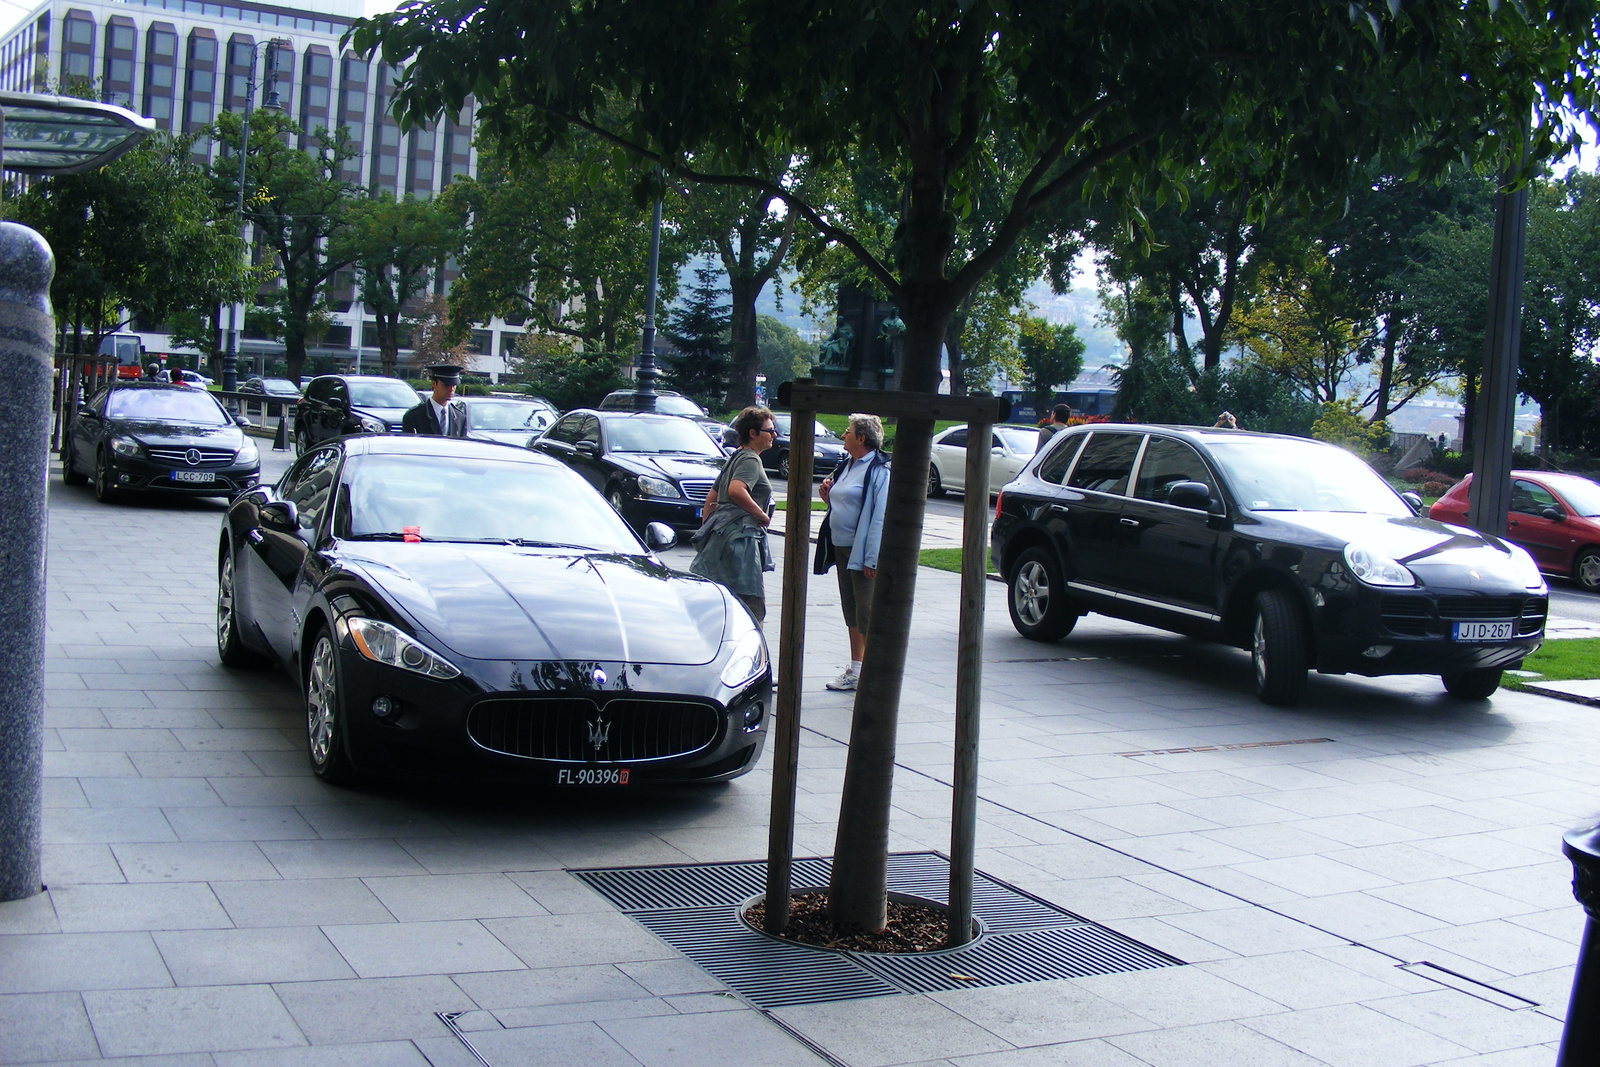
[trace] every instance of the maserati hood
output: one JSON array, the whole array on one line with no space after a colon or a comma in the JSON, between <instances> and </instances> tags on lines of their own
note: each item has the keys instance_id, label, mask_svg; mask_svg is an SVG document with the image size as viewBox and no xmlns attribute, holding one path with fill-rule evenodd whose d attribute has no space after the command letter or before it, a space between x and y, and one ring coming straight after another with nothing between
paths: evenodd
<instances>
[{"instance_id":1,"label":"maserati hood","mask_svg":"<svg viewBox=\"0 0 1600 1067\"><path fill-rule=\"evenodd\" d=\"M646 557L557 549L439 543L346 543L342 548L343 560L451 653L472 659L594 661L695 665L710 663L718 654L726 620L726 605L719 586L676 574Z\"/></svg>"}]
</instances>

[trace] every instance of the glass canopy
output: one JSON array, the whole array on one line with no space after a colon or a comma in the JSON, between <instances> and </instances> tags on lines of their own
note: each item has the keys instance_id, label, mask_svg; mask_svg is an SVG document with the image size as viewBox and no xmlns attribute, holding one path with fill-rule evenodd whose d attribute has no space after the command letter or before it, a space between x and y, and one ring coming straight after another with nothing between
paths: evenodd
<instances>
[{"instance_id":1,"label":"glass canopy","mask_svg":"<svg viewBox=\"0 0 1600 1067\"><path fill-rule=\"evenodd\" d=\"M39 175L79 173L106 165L133 147L156 128L153 120L112 105L73 98L0 91L0 108L4 118L3 155L0 164L6 170Z\"/></svg>"}]
</instances>

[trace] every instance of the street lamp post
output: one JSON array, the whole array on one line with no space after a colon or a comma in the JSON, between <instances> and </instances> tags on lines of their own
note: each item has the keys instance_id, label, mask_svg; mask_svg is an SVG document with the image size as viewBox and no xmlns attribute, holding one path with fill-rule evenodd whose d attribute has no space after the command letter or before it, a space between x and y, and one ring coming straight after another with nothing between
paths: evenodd
<instances>
[{"instance_id":1,"label":"street lamp post","mask_svg":"<svg viewBox=\"0 0 1600 1067\"><path fill-rule=\"evenodd\" d=\"M240 145L237 211L239 216L241 237L243 241L245 228L244 211L251 110L254 102L256 70L256 51L253 46L251 53L250 72L246 81ZM229 304L229 343L222 360L222 388L224 392L236 391L239 347L239 303L235 301ZM264 43L268 70L267 89L262 107L276 110L281 107L276 90L276 50L284 44L275 38ZM229 400L230 410L236 406L236 402Z\"/></svg>"},{"instance_id":2,"label":"street lamp post","mask_svg":"<svg viewBox=\"0 0 1600 1067\"><path fill-rule=\"evenodd\" d=\"M656 294L657 290L662 204L659 194L654 201L647 270L647 281L645 299L645 316L641 342L640 364L637 374L639 385L635 395L635 410L656 411L656 383L660 375L655 364L654 351Z\"/></svg>"}]
</instances>

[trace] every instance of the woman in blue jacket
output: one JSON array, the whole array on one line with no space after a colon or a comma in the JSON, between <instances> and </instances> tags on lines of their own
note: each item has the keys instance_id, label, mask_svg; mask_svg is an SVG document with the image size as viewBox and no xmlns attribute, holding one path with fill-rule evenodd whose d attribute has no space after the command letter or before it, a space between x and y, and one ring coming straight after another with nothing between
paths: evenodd
<instances>
[{"instance_id":1,"label":"woman in blue jacket","mask_svg":"<svg viewBox=\"0 0 1600 1067\"><path fill-rule=\"evenodd\" d=\"M837 565L841 605L850 643L850 665L835 679L826 684L829 690L848 691L857 687L868 627L872 588L876 573L889 481L888 459L881 450L884 432L879 417L868 414L851 414L842 441L849 458L821 484L820 495L829 507L826 519L833 548L833 562Z\"/></svg>"}]
</instances>

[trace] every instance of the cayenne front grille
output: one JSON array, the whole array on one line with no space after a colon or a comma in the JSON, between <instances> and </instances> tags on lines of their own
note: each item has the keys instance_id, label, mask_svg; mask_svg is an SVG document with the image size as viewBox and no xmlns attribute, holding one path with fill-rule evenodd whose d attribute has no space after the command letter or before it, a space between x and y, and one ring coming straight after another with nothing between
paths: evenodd
<instances>
[{"instance_id":1,"label":"cayenne front grille","mask_svg":"<svg viewBox=\"0 0 1600 1067\"><path fill-rule=\"evenodd\" d=\"M229 465L237 454L233 450L210 448L147 447L146 451L150 458L156 461L180 467L213 467ZM191 461L191 452L196 457Z\"/></svg>"},{"instance_id":2,"label":"cayenne front grille","mask_svg":"<svg viewBox=\"0 0 1600 1067\"><path fill-rule=\"evenodd\" d=\"M1452 620L1500 620L1517 617L1522 614L1524 597L1491 597L1445 596L1437 598L1437 609L1440 617Z\"/></svg>"},{"instance_id":3,"label":"cayenne front grille","mask_svg":"<svg viewBox=\"0 0 1600 1067\"><path fill-rule=\"evenodd\" d=\"M469 710L467 725L469 736L484 749L520 757L578 763L633 763L684 756L707 748L716 738L723 714L713 705L686 701L619 697L599 702L589 697L486 698Z\"/></svg>"},{"instance_id":4,"label":"cayenne front grille","mask_svg":"<svg viewBox=\"0 0 1600 1067\"><path fill-rule=\"evenodd\" d=\"M682 492L689 500L698 504L702 502L714 483L714 479L683 479L678 483Z\"/></svg>"},{"instance_id":5,"label":"cayenne front grille","mask_svg":"<svg viewBox=\"0 0 1600 1067\"><path fill-rule=\"evenodd\" d=\"M1430 600L1426 597L1389 595L1382 599L1380 615L1383 626L1394 635L1418 637L1449 633L1449 622L1459 621L1515 620L1517 637L1535 636L1543 630L1548 603L1539 597L1489 597L1447 596Z\"/></svg>"}]
</instances>

